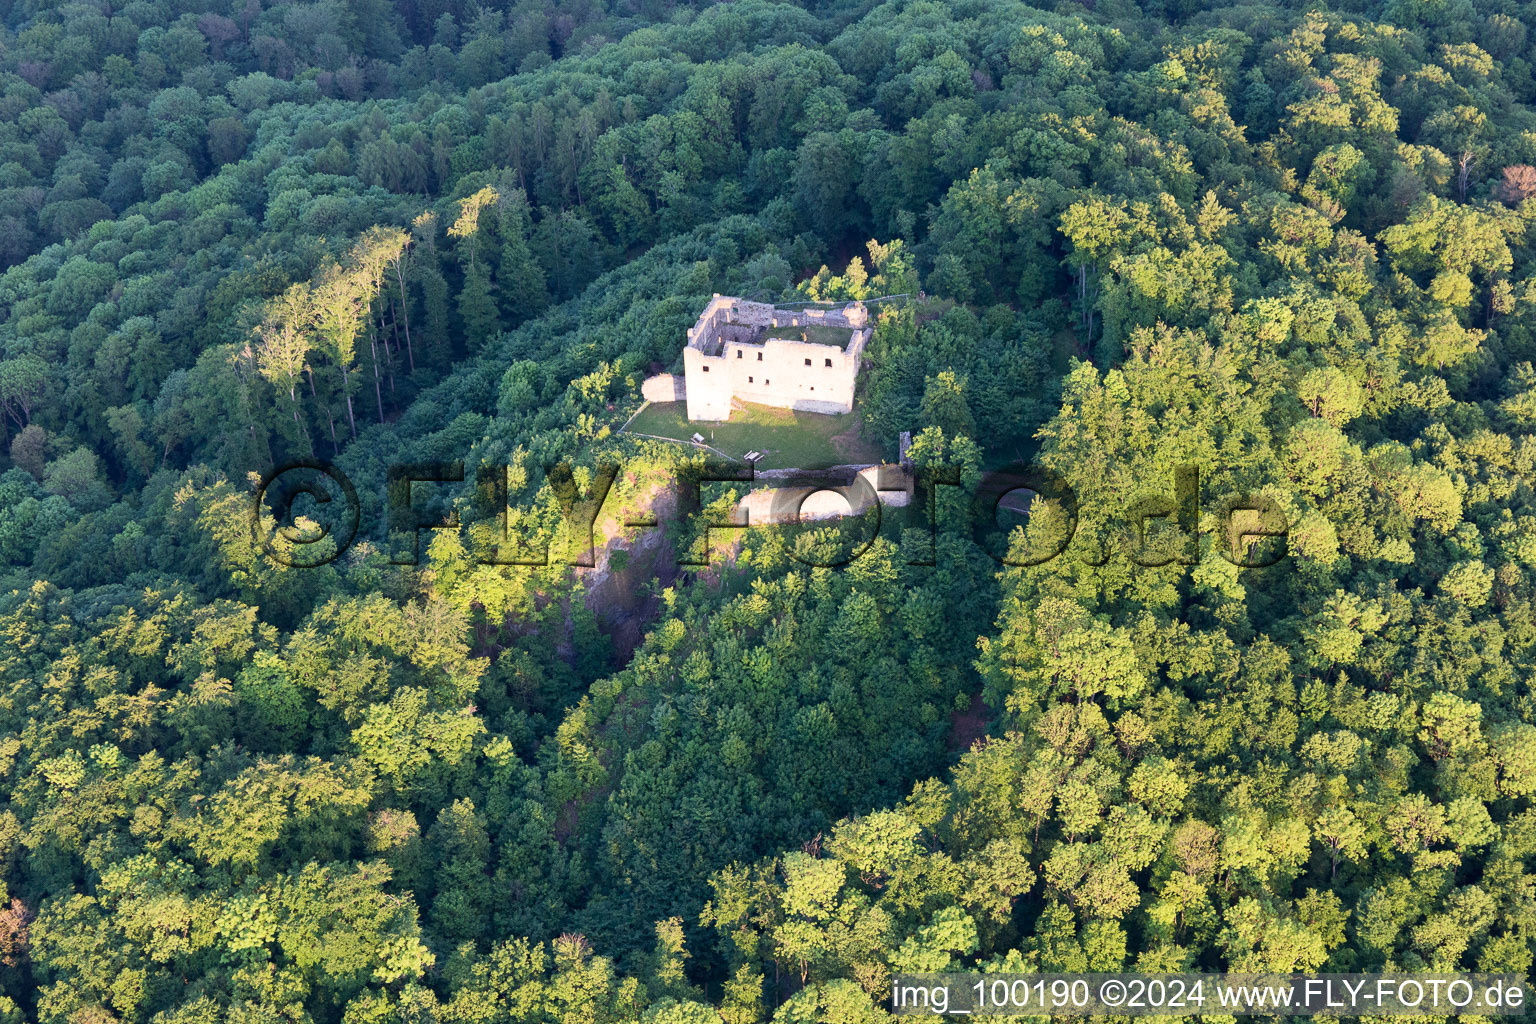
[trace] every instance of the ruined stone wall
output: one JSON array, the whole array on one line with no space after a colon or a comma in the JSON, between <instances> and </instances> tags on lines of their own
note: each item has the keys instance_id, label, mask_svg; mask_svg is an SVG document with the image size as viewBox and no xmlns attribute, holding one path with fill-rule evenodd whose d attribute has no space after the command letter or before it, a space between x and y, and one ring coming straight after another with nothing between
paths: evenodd
<instances>
[{"instance_id":1,"label":"ruined stone wall","mask_svg":"<svg viewBox=\"0 0 1536 1024\"><path fill-rule=\"evenodd\" d=\"M690 330L684 355L689 420L726 420L734 399L776 407L832 414L851 413L861 355L870 334L867 310L860 302L836 309L779 309L772 305L716 295ZM845 348L788 339L761 337L771 328L813 325L849 328L853 333Z\"/></svg>"},{"instance_id":2,"label":"ruined stone wall","mask_svg":"<svg viewBox=\"0 0 1536 1024\"><path fill-rule=\"evenodd\" d=\"M877 501L885 508L905 508L912 500L911 477L896 466L887 467L884 480L881 466L875 465L859 469L858 474L869 486L849 490L852 496L835 491L822 491L816 494L814 488L802 486L775 485L771 482L773 471L763 474L765 486L753 488L738 504L738 510L744 512L749 526L760 526L795 521L793 517L779 510L790 508L805 499L800 508L800 520L811 520L863 513L871 500ZM895 482L901 484L899 489L878 490L883 481L888 486ZM850 507L857 501L858 507Z\"/></svg>"},{"instance_id":3,"label":"ruined stone wall","mask_svg":"<svg viewBox=\"0 0 1536 1024\"><path fill-rule=\"evenodd\" d=\"M689 420L725 421L729 418L733 391L726 359L719 356L710 356L691 346L684 350L687 411Z\"/></svg>"},{"instance_id":4,"label":"ruined stone wall","mask_svg":"<svg viewBox=\"0 0 1536 1024\"><path fill-rule=\"evenodd\" d=\"M866 327L856 331L845 350L848 357L853 363L857 367L865 346L872 335L872 328Z\"/></svg>"},{"instance_id":5,"label":"ruined stone wall","mask_svg":"<svg viewBox=\"0 0 1536 1024\"><path fill-rule=\"evenodd\" d=\"M776 407L831 413L851 412L857 361L841 349L787 339L770 339L761 345L725 344L722 355L734 395L741 400Z\"/></svg>"},{"instance_id":6,"label":"ruined stone wall","mask_svg":"<svg viewBox=\"0 0 1536 1024\"><path fill-rule=\"evenodd\" d=\"M770 323L774 326L797 326L820 325L860 329L868 324L868 313L862 303L855 302L843 307L828 309L809 307L796 310L771 308Z\"/></svg>"}]
</instances>

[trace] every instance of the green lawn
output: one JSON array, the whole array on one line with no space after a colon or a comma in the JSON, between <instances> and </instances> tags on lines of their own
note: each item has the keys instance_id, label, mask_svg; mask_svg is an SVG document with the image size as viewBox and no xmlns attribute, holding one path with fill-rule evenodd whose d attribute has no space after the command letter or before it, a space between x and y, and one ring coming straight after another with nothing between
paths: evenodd
<instances>
[{"instance_id":1,"label":"green lawn","mask_svg":"<svg viewBox=\"0 0 1536 1024\"><path fill-rule=\"evenodd\" d=\"M765 453L757 465L761 469L810 468L832 464L881 462L883 455L879 447L859 437L856 415L829 415L738 403L728 422L721 424L691 423L687 420L685 402L651 403L629 425L627 431L687 441L696 432L703 434L708 444L738 459L753 449Z\"/></svg>"},{"instance_id":2,"label":"green lawn","mask_svg":"<svg viewBox=\"0 0 1536 1024\"><path fill-rule=\"evenodd\" d=\"M795 326L781 326L767 329L764 338L783 339L798 341L804 340L810 343L831 346L846 350L853 333L850 328L818 324Z\"/></svg>"}]
</instances>

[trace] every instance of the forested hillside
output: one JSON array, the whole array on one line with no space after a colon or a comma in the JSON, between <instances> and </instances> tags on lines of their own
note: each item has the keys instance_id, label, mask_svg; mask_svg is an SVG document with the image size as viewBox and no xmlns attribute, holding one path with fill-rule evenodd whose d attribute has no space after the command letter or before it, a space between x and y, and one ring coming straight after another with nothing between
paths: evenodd
<instances>
[{"instance_id":1,"label":"forested hillside","mask_svg":"<svg viewBox=\"0 0 1536 1024\"><path fill-rule=\"evenodd\" d=\"M1536 6L1504 0L1304 3L729 2L14 2L0 2L0 970L0 1024L599 1024L861 1024L885 1021L894 971L1479 970L1529 973L1536 936L1536 328ZM671 519L673 482L700 468L696 450L623 434L646 375L676 366L686 329L714 292L766 300L912 297L880 306L853 418L892 459L902 430L936 491L933 521L898 516L847 566L816 566L857 527L725 532ZM253 539L252 494L261 475L293 459L331 460L357 488L362 531L334 562L289 565L305 534ZM1041 497L999 565L965 492L989 466L1033 458L1076 492L1076 534L1047 561L1070 509ZM417 485L420 564L386 530L392 466L456 462L465 482ZM593 569L572 566L561 518L614 463ZM1166 558L1143 558L1133 511L1173 497L1194 466L1199 506L1158 528ZM1244 494L1289 528L1249 550L1231 543L1228 507ZM544 565L507 565L508 536L554 552ZM338 508L300 498L307 523L339 528ZM475 477L504 466L505 517ZM717 520L742 488L720 484L701 499ZM711 565L678 564L707 541Z\"/></svg>"}]
</instances>

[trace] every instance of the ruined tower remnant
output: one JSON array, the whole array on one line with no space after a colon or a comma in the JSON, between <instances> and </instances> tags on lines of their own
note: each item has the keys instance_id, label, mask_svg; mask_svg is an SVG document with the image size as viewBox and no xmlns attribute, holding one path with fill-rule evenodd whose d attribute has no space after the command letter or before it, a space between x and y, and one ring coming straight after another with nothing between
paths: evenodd
<instances>
[{"instance_id":1,"label":"ruined tower remnant","mask_svg":"<svg viewBox=\"0 0 1536 1024\"><path fill-rule=\"evenodd\" d=\"M829 309L790 309L716 294L687 335L684 382L688 420L724 421L729 418L733 400L791 409L836 414L851 413L861 353L871 334L868 311L860 301Z\"/></svg>"}]
</instances>

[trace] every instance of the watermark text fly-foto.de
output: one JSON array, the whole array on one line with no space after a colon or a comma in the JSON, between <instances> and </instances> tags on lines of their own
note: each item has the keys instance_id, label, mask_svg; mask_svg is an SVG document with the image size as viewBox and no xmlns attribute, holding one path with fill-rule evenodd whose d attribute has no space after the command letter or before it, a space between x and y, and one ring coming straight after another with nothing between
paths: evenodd
<instances>
[{"instance_id":1,"label":"watermark text fly-foto.de","mask_svg":"<svg viewBox=\"0 0 1536 1024\"><path fill-rule=\"evenodd\" d=\"M1525 1014L1529 1001L1523 977L1517 974L1467 973L1406 974L1147 974L1119 973L1045 974L953 974L895 975L889 1004L894 1015L943 1016L1171 1016L1256 1014L1290 1016L1504 1016Z\"/></svg>"},{"instance_id":2,"label":"watermark text fly-foto.de","mask_svg":"<svg viewBox=\"0 0 1536 1024\"><path fill-rule=\"evenodd\" d=\"M862 523L869 542L827 561L792 551L797 560L828 567L846 565L863 553L879 532L885 497L901 494L904 525L929 539L927 561L920 553L911 564L931 565L944 488L958 489L972 505L969 532L998 563L1015 566L1039 565L1063 556L1076 534L1080 511L1077 493L1059 473L1032 463L1017 463L983 473L967 488L956 470L888 466L827 468L773 475L767 522L753 522L744 507L703 519L703 560L684 556L679 563L707 565L710 531L801 523L800 511L816 493L838 494L850 509L849 520ZM316 567L337 560L360 535L362 506L355 485L338 465L307 458L275 466L259 478L249 509L252 542L275 562L294 567ZM1135 564L1147 567L1197 562L1202 499L1198 466L1180 466L1173 471L1173 494L1140 498L1119 511L1125 533L1124 556ZM456 516L423 513L416 500L433 489L468 483L464 462L397 463L388 467L385 504L392 563L418 565L423 531L460 528ZM577 567L596 566L592 532L621 468L615 462L602 463L582 474L565 462L546 467L546 479L556 497L568 542L565 560ZM1288 523L1277 502L1266 494L1226 496L1218 505L1228 545L1216 544L1215 551L1240 568L1263 568L1285 558ZM548 565L551 549L511 535L508 525L508 466L484 464L473 473L476 508L498 527L499 543L475 556L487 565ZM704 512L705 486L764 484L752 464L709 458L681 467L673 484L679 518L698 517ZM993 537L1000 508L1020 512L1031 507L1025 497L1045 500L1054 510L1027 548L998 549ZM320 506L342 503L330 526L309 522L307 530L293 526L295 503L302 494ZM624 522L625 528L658 528L663 525L654 514Z\"/></svg>"}]
</instances>

